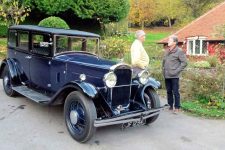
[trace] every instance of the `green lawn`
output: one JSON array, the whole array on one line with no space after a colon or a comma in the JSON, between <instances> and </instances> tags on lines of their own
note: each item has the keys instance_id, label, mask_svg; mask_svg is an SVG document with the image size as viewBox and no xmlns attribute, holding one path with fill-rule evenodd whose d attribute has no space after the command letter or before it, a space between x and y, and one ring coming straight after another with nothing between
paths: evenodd
<instances>
[{"instance_id":1,"label":"green lawn","mask_svg":"<svg viewBox=\"0 0 225 150\"><path fill-rule=\"evenodd\" d=\"M148 33L146 34L146 38L144 44L144 46L148 46L154 44L158 41L168 36L169 34L170 36L170 32L161 32L159 33ZM132 33L127 36L122 36L121 38L128 41L128 42L132 43L135 39L135 33Z\"/></svg>"},{"instance_id":2,"label":"green lawn","mask_svg":"<svg viewBox=\"0 0 225 150\"><path fill-rule=\"evenodd\" d=\"M0 60L4 58L5 58L6 54L6 50L7 40L6 38L0 38Z\"/></svg>"},{"instance_id":3,"label":"green lawn","mask_svg":"<svg viewBox=\"0 0 225 150\"><path fill-rule=\"evenodd\" d=\"M7 40L6 38L0 38L0 46L6 46Z\"/></svg>"}]
</instances>

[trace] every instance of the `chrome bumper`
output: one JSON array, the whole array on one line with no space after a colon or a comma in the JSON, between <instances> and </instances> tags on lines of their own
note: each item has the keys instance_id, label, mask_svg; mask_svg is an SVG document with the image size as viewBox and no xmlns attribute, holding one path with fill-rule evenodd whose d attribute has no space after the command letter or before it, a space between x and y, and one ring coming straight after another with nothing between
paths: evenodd
<instances>
[{"instance_id":1,"label":"chrome bumper","mask_svg":"<svg viewBox=\"0 0 225 150\"><path fill-rule=\"evenodd\" d=\"M121 116L107 119L96 119L94 123L95 128L96 127L99 127L111 125L120 124L131 122L143 121L144 120L151 117L159 114L162 109L164 109L164 107L160 107L160 108L148 110L149 111L140 112L132 114L126 115Z\"/></svg>"}]
</instances>

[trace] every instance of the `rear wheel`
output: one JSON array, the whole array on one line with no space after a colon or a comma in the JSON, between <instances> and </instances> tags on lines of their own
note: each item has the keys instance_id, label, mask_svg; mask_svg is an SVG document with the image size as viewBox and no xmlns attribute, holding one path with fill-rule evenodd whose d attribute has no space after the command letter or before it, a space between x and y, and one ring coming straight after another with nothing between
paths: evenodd
<instances>
[{"instance_id":1,"label":"rear wheel","mask_svg":"<svg viewBox=\"0 0 225 150\"><path fill-rule=\"evenodd\" d=\"M160 106L160 101L158 96L155 90L153 89L146 89L145 93L144 94L144 98L147 105L148 103L149 109L159 108ZM158 117L159 115L159 114L152 117L146 119L146 125L147 125L154 122Z\"/></svg>"},{"instance_id":2,"label":"rear wheel","mask_svg":"<svg viewBox=\"0 0 225 150\"><path fill-rule=\"evenodd\" d=\"M3 73L3 87L5 92L8 96L12 97L16 95L16 93L12 88L12 82L10 74L8 67L9 66L5 66Z\"/></svg>"},{"instance_id":3,"label":"rear wheel","mask_svg":"<svg viewBox=\"0 0 225 150\"><path fill-rule=\"evenodd\" d=\"M64 115L67 128L71 136L76 140L80 142L85 142L89 140L92 136L94 133L96 129L94 126L94 122L97 117L96 110L96 109L92 100L88 98L81 93L77 91L73 91L75 92L71 92L67 97L64 106Z\"/></svg>"}]
</instances>

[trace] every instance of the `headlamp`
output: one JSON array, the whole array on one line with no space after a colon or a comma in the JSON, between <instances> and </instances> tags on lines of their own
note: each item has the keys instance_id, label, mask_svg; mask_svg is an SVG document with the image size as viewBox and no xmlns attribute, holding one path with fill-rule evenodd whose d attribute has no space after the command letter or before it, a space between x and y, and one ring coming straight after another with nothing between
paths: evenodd
<instances>
[{"instance_id":1,"label":"headlamp","mask_svg":"<svg viewBox=\"0 0 225 150\"><path fill-rule=\"evenodd\" d=\"M148 82L149 78L149 72L145 70L142 71L138 74L139 80L140 83L144 85Z\"/></svg>"},{"instance_id":2,"label":"headlamp","mask_svg":"<svg viewBox=\"0 0 225 150\"><path fill-rule=\"evenodd\" d=\"M108 72L110 73L105 74L103 80L105 83L107 87L111 88L115 86L117 82L117 78L116 75L112 72Z\"/></svg>"}]
</instances>

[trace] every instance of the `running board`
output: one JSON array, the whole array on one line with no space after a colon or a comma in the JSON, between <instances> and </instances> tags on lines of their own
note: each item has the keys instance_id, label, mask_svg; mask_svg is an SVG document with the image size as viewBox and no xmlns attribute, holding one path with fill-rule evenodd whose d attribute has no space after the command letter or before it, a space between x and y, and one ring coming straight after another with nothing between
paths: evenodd
<instances>
[{"instance_id":1,"label":"running board","mask_svg":"<svg viewBox=\"0 0 225 150\"><path fill-rule=\"evenodd\" d=\"M31 89L26 86L15 86L17 87L12 87L12 89L24 96L38 103L48 103L51 99L51 98L38 92Z\"/></svg>"}]
</instances>

